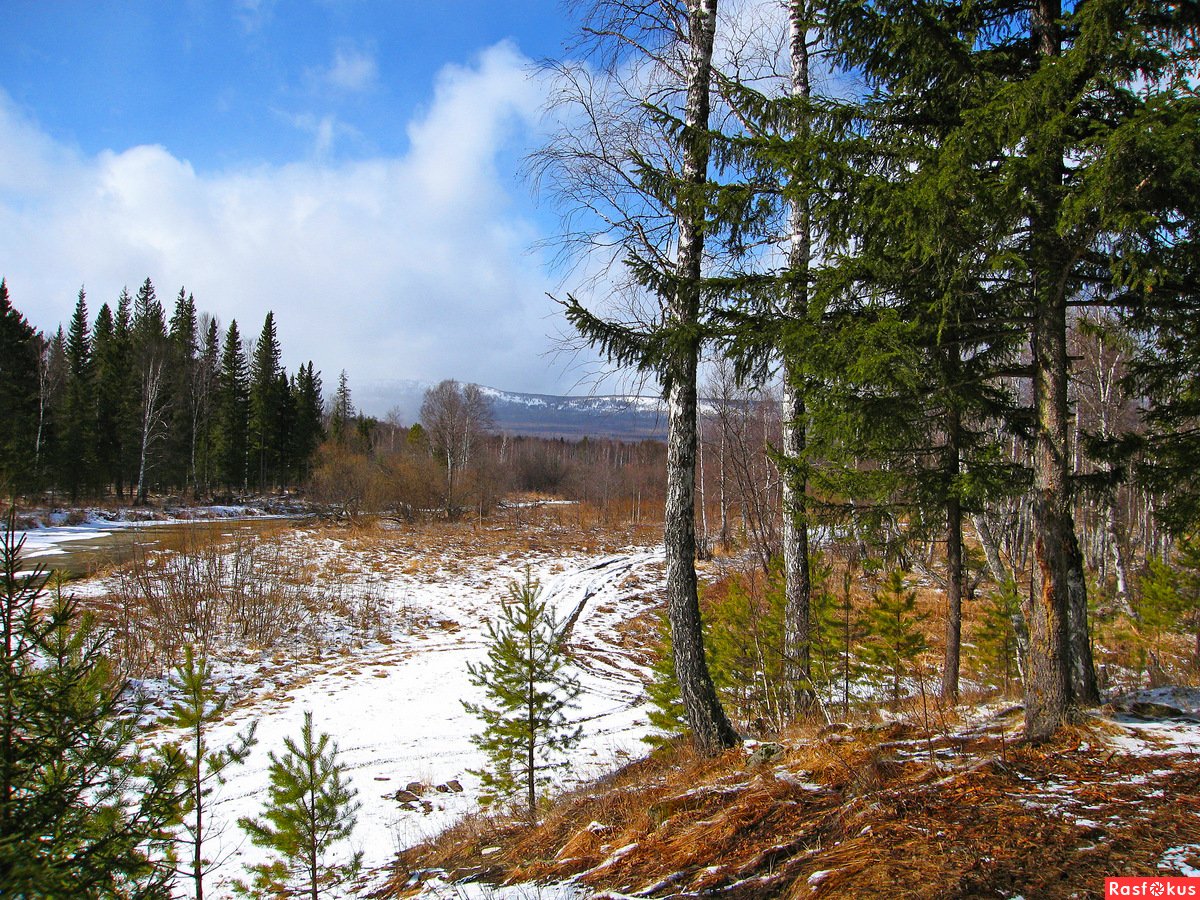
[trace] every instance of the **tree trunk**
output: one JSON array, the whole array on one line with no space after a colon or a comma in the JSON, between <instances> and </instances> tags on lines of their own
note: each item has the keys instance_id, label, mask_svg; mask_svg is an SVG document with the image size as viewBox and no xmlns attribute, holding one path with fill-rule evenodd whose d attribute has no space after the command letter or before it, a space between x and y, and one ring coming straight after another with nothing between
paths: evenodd
<instances>
[{"instance_id":1,"label":"tree trunk","mask_svg":"<svg viewBox=\"0 0 1200 900\"><path fill-rule=\"evenodd\" d=\"M946 586L948 608L942 686L942 699L956 703L959 695L959 686L962 620L962 602L964 582L963 562L962 505L957 492L960 469L961 420L958 410L951 401L948 416L944 465L948 486L946 498L946 555L947 563ZM951 350L950 373L955 379L958 375L957 348Z\"/></svg>"},{"instance_id":2,"label":"tree trunk","mask_svg":"<svg viewBox=\"0 0 1200 900\"><path fill-rule=\"evenodd\" d=\"M960 501L957 496L951 496L947 502L947 596L948 608L942 690L943 699L956 703L959 695L960 654L961 650L963 579L963 567L962 514Z\"/></svg>"},{"instance_id":3,"label":"tree trunk","mask_svg":"<svg viewBox=\"0 0 1200 900\"><path fill-rule=\"evenodd\" d=\"M714 754L736 744L739 739L720 704L706 663L696 577L695 490L697 435L697 374L700 341L695 334L699 320L705 210L703 188L707 180L709 96L717 0L689 0L690 52L687 92L686 125L683 136L683 176L676 203L678 233L677 286L668 299L668 322L677 329L675 347L669 356L665 373L668 407L667 488L664 543L667 561L667 601L674 653L674 666L682 700L697 748L703 753Z\"/></svg>"},{"instance_id":4,"label":"tree trunk","mask_svg":"<svg viewBox=\"0 0 1200 900\"><path fill-rule=\"evenodd\" d=\"M1013 578L1012 574L1004 564L1000 555L999 546L991 527L986 518L986 512L973 514L972 520L985 555L989 570L998 585L1002 585Z\"/></svg>"},{"instance_id":5,"label":"tree trunk","mask_svg":"<svg viewBox=\"0 0 1200 900\"><path fill-rule=\"evenodd\" d=\"M1042 181L1034 187L1035 211L1030 221L1033 317L1031 338L1035 424L1033 464L1033 511L1035 538L1035 583L1027 600L1026 618L1030 635L1028 670L1025 682L1025 718L1027 739L1038 741L1049 739L1066 721L1076 700L1090 701L1095 681L1087 635L1086 586L1082 578L1082 561L1074 531L1069 478L1068 361L1066 337L1066 268L1070 265L1068 253L1057 234L1058 202L1056 192L1062 178L1062 151L1047 154ZM1060 55L1059 23L1062 0L1038 0L1030 26L1037 53L1044 57Z\"/></svg>"},{"instance_id":6,"label":"tree trunk","mask_svg":"<svg viewBox=\"0 0 1200 900\"><path fill-rule=\"evenodd\" d=\"M785 375L783 393L783 448L785 457L796 466L786 473L782 484L785 593L784 633L785 657L793 707L796 714L811 711L815 703L811 673L811 594L807 504L805 400L801 382L802 376L790 355L785 353ZM811 217L807 195L803 188L794 194L789 211L789 271L796 280L787 295L786 315L791 318L803 318L808 312L808 276L812 258ZM809 20L806 0L790 0L789 12L792 97L807 103L811 96L807 35ZM806 110L798 130L803 139L808 131Z\"/></svg>"}]
</instances>

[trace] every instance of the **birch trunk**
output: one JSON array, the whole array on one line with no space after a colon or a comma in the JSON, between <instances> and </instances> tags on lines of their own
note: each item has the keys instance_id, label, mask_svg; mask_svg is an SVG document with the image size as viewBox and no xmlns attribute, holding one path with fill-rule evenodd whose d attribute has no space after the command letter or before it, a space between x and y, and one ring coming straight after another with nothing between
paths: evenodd
<instances>
[{"instance_id":1,"label":"birch trunk","mask_svg":"<svg viewBox=\"0 0 1200 900\"><path fill-rule=\"evenodd\" d=\"M799 714L812 710L815 702L811 673L811 592L804 453L806 448L805 402L796 361L785 354L785 375L783 393L783 449L787 459L798 466L785 474L782 487L783 552L785 581L785 610L784 633L786 669L794 711ZM789 252L789 271L798 279L787 294L785 314L790 318L802 318L808 314L808 275L812 260L811 215L806 191L795 191L789 212L790 245ZM807 103L811 96L808 37L809 13L807 0L791 0L789 7L791 74L791 94L794 99ZM807 116L805 111L796 135L804 140L808 133Z\"/></svg>"},{"instance_id":2,"label":"birch trunk","mask_svg":"<svg viewBox=\"0 0 1200 900\"><path fill-rule=\"evenodd\" d=\"M739 739L717 697L705 656L696 575L695 491L697 435L697 384L700 341L695 331L700 318L700 281L702 272L704 205L703 189L708 171L707 129L709 120L711 65L718 0L689 0L689 63L681 187L677 200L676 222L678 231L677 286L668 299L668 321L675 329L674 349L669 353L666 372L668 412L667 483L664 539L667 562L667 600L674 654L674 666L681 697L697 748L703 753L714 754L735 745Z\"/></svg>"}]
</instances>

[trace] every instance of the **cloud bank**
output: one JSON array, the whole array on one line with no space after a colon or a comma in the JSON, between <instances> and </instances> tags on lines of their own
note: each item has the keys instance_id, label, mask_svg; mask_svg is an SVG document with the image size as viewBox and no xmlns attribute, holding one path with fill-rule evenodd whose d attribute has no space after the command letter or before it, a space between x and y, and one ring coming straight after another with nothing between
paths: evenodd
<instances>
[{"instance_id":1,"label":"cloud bank","mask_svg":"<svg viewBox=\"0 0 1200 900\"><path fill-rule=\"evenodd\" d=\"M203 173L163 146L139 146L88 155L54 140L0 92L0 273L7 278L14 303L42 329L67 321L79 285L86 285L91 312L149 276L167 305L183 285L224 324L236 317L244 335L257 334L267 310L274 310L289 369L312 358L331 384L343 367L359 385L378 380L459 378L517 390L556 392L570 387L572 379L544 357L556 327L542 263L527 250L539 236L499 164L534 138L543 96L524 56L504 42L485 51L471 65L444 67L423 115L407 124L409 147L400 157L341 162L310 161ZM345 89L363 88L376 76L369 57L347 53L326 74Z\"/></svg>"}]
</instances>

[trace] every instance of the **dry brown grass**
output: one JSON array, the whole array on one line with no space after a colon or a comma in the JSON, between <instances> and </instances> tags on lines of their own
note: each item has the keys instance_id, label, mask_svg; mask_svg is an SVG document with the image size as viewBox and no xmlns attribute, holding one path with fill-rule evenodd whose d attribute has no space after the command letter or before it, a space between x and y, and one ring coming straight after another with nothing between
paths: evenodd
<instances>
[{"instance_id":1,"label":"dry brown grass","mask_svg":"<svg viewBox=\"0 0 1200 900\"><path fill-rule=\"evenodd\" d=\"M784 755L756 769L739 749L713 760L698 759L686 745L675 745L630 765L604 781L559 798L535 828L505 816L474 817L427 844L405 851L398 860L394 892L404 896L430 874L502 882L577 880L595 891L655 898L717 895L734 898L797 897L1100 897L1106 875L1161 875L1156 866L1167 848L1197 841L1200 758L1130 756L1106 745L1103 727L1067 728L1055 744L1036 747L1013 743L1000 721L963 739L932 735L915 723L856 729L809 729L789 734Z\"/></svg>"}]
</instances>

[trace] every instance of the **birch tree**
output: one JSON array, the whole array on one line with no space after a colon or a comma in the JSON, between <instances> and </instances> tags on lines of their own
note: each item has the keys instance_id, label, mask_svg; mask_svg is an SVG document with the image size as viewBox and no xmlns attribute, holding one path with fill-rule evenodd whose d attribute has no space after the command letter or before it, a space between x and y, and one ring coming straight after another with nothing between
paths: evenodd
<instances>
[{"instance_id":1,"label":"birch tree","mask_svg":"<svg viewBox=\"0 0 1200 900\"><path fill-rule=\"evenodd\" d=\"M600 68L599 74L581 65L557 65L557 107L568 121L534 163L541 177L565 202L565 242L588 250L588 262L607 301L624 293L649 302L623 319L597 313L573 293L564 302L567 319L588 345L598 348L610 361L658 378L668 406L665 542L667 561L667 600L676 675L695 742L703 752L718 752L738 739L717 697L705 658L696 576L697 369L706 326L704 266L708 206L712 64L717 17L717 1L639 2L609 0L593 4L582 28Z\"/></svg>"}]
</instances>

